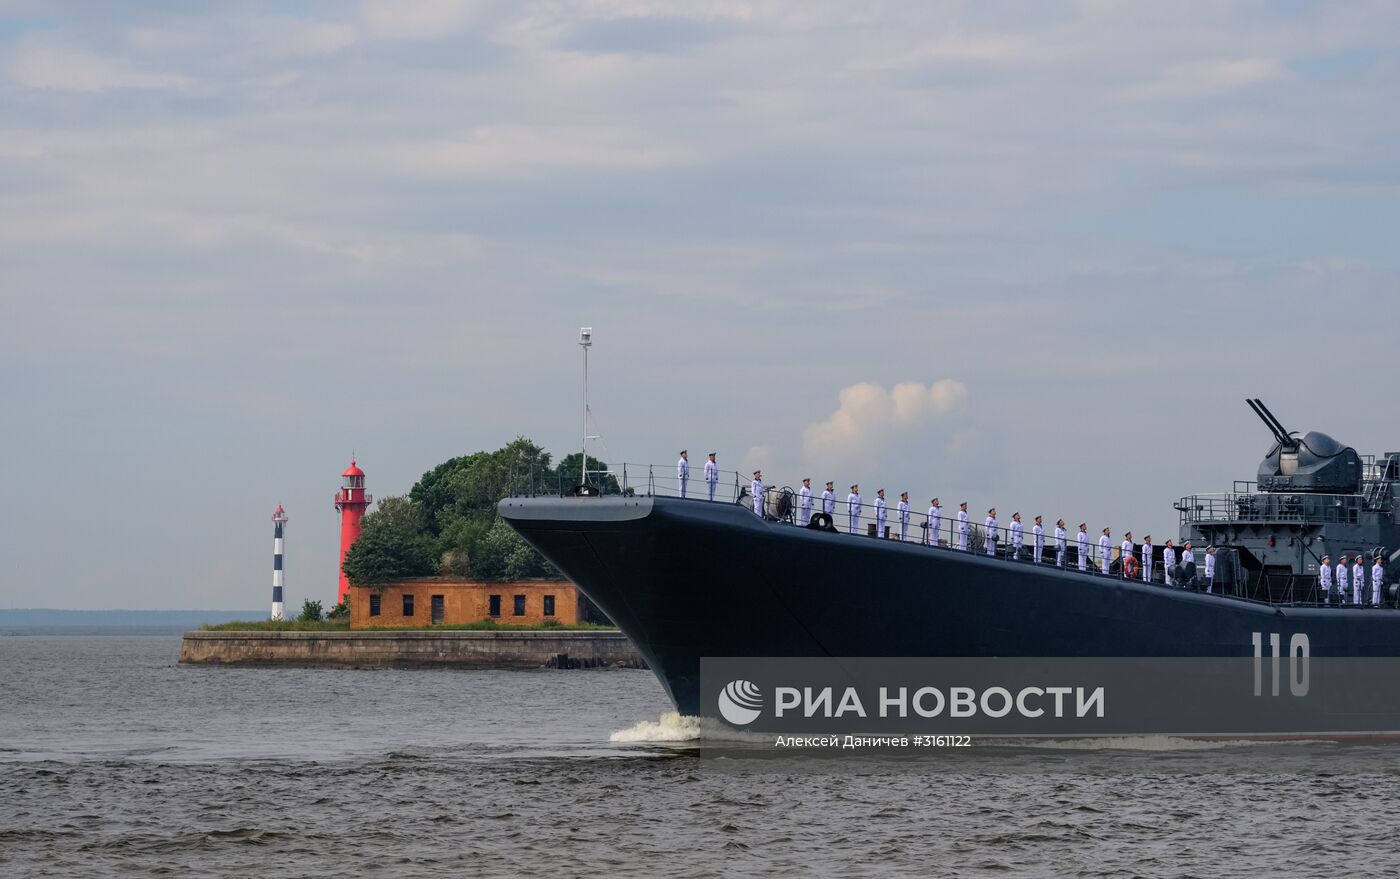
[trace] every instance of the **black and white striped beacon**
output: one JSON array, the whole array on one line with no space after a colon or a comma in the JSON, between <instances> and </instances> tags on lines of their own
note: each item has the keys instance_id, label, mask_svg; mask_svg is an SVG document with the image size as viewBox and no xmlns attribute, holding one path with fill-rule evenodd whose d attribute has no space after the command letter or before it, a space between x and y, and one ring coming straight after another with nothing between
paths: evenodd
<instances>
[{"instance_id":1,"label":"black and white striped beacon","mask_svg":"<svg viewBox=\"0 0 1400 879\"><path fill-rule=\"evenodd\" d=\"M284 603L283 599L284 575L283 555L284 551L284 525L289 520L280 504L271 518L274 523L274 545L271 620L282 620L284 616Z\"/></svg>"}]
</instances>

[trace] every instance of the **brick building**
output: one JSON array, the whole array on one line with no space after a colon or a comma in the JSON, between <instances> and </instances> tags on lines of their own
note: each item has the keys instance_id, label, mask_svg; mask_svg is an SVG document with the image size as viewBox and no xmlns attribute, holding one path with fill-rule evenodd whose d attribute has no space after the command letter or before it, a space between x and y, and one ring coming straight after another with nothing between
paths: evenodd
<instances>
[{"instance_id":1,"label":"brick building","mask_svg":"<svg viewBox=\"0 0 1400 879\"><path fill-rule=\"evenodd\" d=\"M417 578L384 585L376 588L352 585L350 589L350 629L444 625L458 625L492 619L500 624L538 625L552 619L567 626L583 621L585 601L573 584L565 580L529 580L510 582L493 582L447 578Z\"/></svg>"}]
</instances>

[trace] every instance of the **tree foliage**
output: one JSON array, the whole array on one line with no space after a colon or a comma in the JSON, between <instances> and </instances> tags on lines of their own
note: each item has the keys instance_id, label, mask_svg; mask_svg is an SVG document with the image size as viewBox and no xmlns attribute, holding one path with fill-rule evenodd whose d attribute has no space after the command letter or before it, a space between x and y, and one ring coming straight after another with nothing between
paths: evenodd
<instances>
[{"instance_id":1,"label":"tree foliage","mask_svg":"<svg viewBox=\"0 0 1400 879\"><path fill-rule=\"evenodd\" d=\"M491 579L558 576L556 570L497 515L496 506L501 499L510 495L551 494L578 484L580 454L568 455L557 470L551 466L551 455L526 437L518 437L503 448L453 457L425 473L406 496L381 499L377 509L363 517L361 535L345 558L344 571L353 584L373 586L409 577L443 575ZM590 481L615 494L619 488L614 478L592 475L607 469L606 463L589 456Z\"/></svg>"},{"instance_id":2,"label":"tree foliage","mask_svg":"<svg viewBox=\"0 0 1400 879\"><path fill-rule=\"evenodd\" d=\"M343 570L351 582L358 585L378 585L407 577L426 576L438 573L438 554L433 540L423 533L421 512L411 500L401 497L381 498L378 509L365 515L361 521L361 533L344 559Z\"/></svg>"},{"instance_id":3,"label":"tree foliage","mask_svg":"<svg viewBox=\"0 0 1400 879\"><path fill-rule=\"evenodd\" d=\"M550 454L524 437L520 437L495 452L479 452L450 459L425 474L408 494L422 512L425 530L435 536L458 519L482 516L494 517L496 503L504 497L550 489L555 486L555 474L550 465Z\"/></svg>"},{"instance_id":4,"label":"tree foliage","mask_svg":"<svg viewBox=\"0 0 1400 879\"><path fill-rule=\"evenodd\" d=\"M619 483L614 475L607 473L608 465L590 455L588 459L589 483L600 487L605 494L615 495L620 492ZM562 459L557 468L557 477L565 491L582 483L580 463L582 453L572 453Z\"/></svg>"},{"instance_id":5,"label":"tree foliage","mask_svg":"<svg viewBox=\"0 0 1400 879\"><path fill-rule=\"evenodd\" d=\"M477 544L475 557L472 564L473 575L484 579L513 579L550 576L554 569L506 523L498 518L495 523Z\"/></svg>"}]
</instances>

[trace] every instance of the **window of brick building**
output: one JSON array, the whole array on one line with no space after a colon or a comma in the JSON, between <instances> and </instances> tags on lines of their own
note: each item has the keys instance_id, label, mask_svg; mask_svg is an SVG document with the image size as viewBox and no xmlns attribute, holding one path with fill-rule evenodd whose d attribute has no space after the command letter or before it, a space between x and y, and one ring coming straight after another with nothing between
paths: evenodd
<instances>
[{"instance_id":1,"label":"window of brick building","mask_svg":"<svg viewBox=\"0 0 1400 879\"><path fill-rule=\"evenodd\" d=\"M499 617L501 614L501 595L489 595L489 608L488 612L490 617Z\"/></svg>"},{"instance_id":2,"label":"window of brick building","mask_svg":"<svg viewBox=\"0 0 1400 879\"><path fill-rule=\"evenodd\" d=\"M526 612L526 595L515 595L513 613L516 616L523 616Z\"/></svg>"},{"instance_id":3,"label":"window of brick building","mask_svg":"<svg viewBox=\"0 0 1400 879\"><path fill-rule=\"evenodd\" d=\"M377 594L371 594L369 604L369 616L379 616L381 613L381 595Z\"/></svg>"},{"instance_id":4,"label":"window of brick building","mask_svg":"<svg viewBox=\"0 0 1400 879\"><path fill-rule=\"evenodd\" d=\"M555 616L555 595L545 595L543 598L543 616Z\"/></svg>"},{"instance_id":5,"label":"window of brick building","mask_svg":"<svg viewBox=\"0 0 1400 879\"><path fill-rule=\"evenodd\" d=\"M445 604L443 595L433 595L431 598L431 621L433 625L443 625L445 616Z\"/></svg>"},{"instance_id":6,"label":"window of brick building","mask_svg":"<svg viewBox=\"0 0 1400 879\"><path fill-rule=\"evenodd\" d=\"M403 597L403 616L408 617L414 616L414 594L405 594Z\"/></svg>"}]
</instances>

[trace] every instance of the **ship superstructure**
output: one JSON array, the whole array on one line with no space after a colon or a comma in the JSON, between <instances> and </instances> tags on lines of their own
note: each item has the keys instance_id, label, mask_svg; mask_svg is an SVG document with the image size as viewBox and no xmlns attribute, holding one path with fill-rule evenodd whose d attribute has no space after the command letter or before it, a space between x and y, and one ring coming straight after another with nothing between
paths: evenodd
<instances>
[{"instance_id":1,"label":"ship superstructure","mask_svg":"<svg viewBox=\"0 0 1400 879\"><path fill-rule=\"evenodd\" d=\"M1324 554L1335 563L1341 556L1363 555L1368 570L1378 554L1393 568L1392 551L1400 546L1400 492L1400 452L1364 456L1322 432L1289 432L1258 398L1247 402L1273 434L1275 442L1259 466L1255 481L1237 481L1230 493L1187 495L1178 501L1181 538L1201 547L1212 544L1230 550L1226 557L1239 562L1221 566L1230 593L1270 602L1287 603L1320 602L1319 567Z\"/></svg>"}]
</instances>

